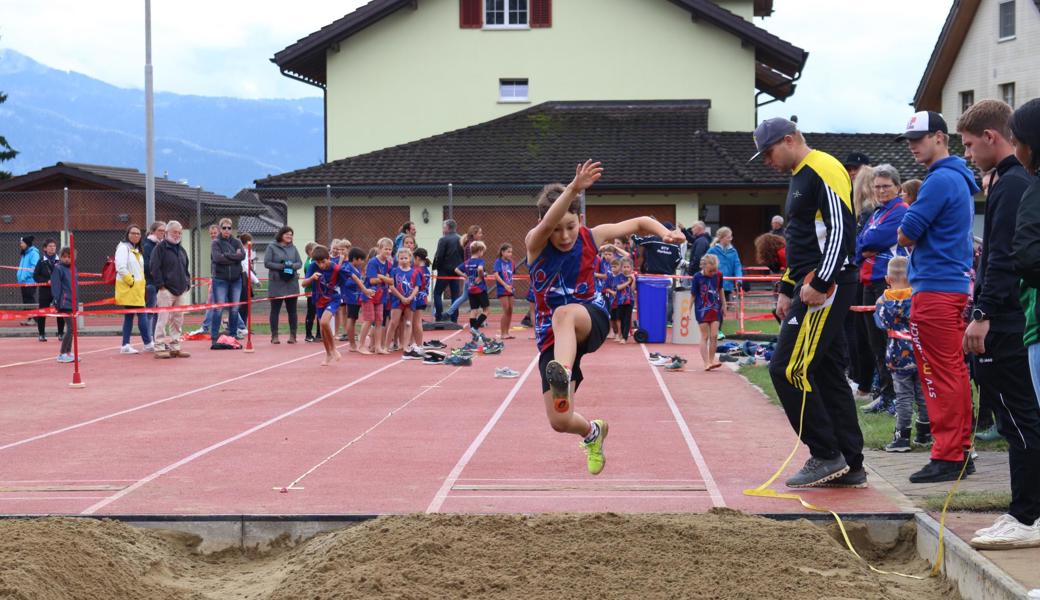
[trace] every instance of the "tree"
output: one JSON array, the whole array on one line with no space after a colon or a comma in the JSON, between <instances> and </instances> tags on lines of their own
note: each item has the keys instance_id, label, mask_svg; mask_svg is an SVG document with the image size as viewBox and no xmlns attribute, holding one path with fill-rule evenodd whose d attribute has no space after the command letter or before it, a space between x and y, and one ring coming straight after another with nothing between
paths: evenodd
<instances>
[{"instance_id":1,"label":"tree","mask_svg":"<svg viewBox=\"0 0 1040 600\"><path fill-rule=\"evenodd\" d=\"M0 163L11 160L19 153L11 147L4 136L0 135ZM0 170L0 180L8 179L11 177L11 173L6 171ZM0 91L0 104L3 104L8 97Z\"/></svg>"}]
</instances>

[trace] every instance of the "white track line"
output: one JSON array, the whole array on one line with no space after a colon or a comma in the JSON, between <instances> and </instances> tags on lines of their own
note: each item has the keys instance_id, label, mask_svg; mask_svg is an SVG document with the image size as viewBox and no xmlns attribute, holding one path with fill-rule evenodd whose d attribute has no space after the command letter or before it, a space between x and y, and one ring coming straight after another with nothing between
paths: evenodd
<instances>
[{"instance_id":1,"label":"white track line","mask_svg":"<svg viewBox=\"0 0 1040 600\"><path fill-rule=\"evenodd\" d=\"M411 403L433 389L438 387L440 384L460 371L464 367L457 367L450 373L431 386L423 386L425 389L390 412L369 428L354 438L330 455L306 471L287 486L280 489L286 489L291 490L295 489L302 490L303 488L296 487L301 481L367 435L389 419L395 414L405 408Z\"/></svg>"},{"instance_id":2,"label":"white track line","mask_svg":"<svg viewBox=\"0 0 1040 600\"><path fill-rule=\"evenodd\" d=\"M705 492L688 492L663 495L606 494L599 494L595 495L579 494L511 495L506 494L498 495L472 495L460 493L452 496L453 501L472 499L551 499L555 500L576 499L689 499L708 498Z\"/></svg>"},{"instance_id":3,"label":"white track line","mask_svg":"<svg viewBox=\"0 0 1040 600\"><path fill-rule=\"evenodd\" d=\"M670 392L665 384L658 368L649 364L649 353L644 343L639 345L642 350L647 361L646 363L653 373L656 380L679 428L702 477L706 488L711 496L713 504L717 507L726 507L725 502L721 492L715 482L706 462L683 417Z\"/></svg>"},{"instance_id":4,"label":"white track line","mask_svg":"<svg viewBox=\"0 0 1040 600\"><path fill-rule=\"evenodd\" d=\"M539 355L536 354L522 375L485 426L470 445L449 474L427 508L425 513L433 513L438 512L464 469L484 440L497 423L519 391L522 386L538 364Z\"/></svg>"},{"instance_id":5,"label":"white track line","mask_svg":"<svg viewBox=\"0 0 1040 600\"><path fill-rule=\"evenodd\" d=\"M402 358L375 370L344 385L242 432L213 444L163 468L139 480L127 487L82 511L81 515L90 515L133 492L159 477L212 452L248 436L297 413L307 409L327 399L375 376L395 366L404 363Z\"/></svg>"},{"instance_id":6,"label":"white track line","mask_svg":"<svg viewBox=\"0 0 1040 600\"><path fill-rule=\"evenodd\" d=\"M50 437L120 416L131 413L202 392L247 378L270 370L278 368L323 354L325 351L319 351L237 376L161 399L112 413L103 416L73 424L65 427L6 444L0 446L1 451Z\"/></svg>"},{"instance_id":7,"label":"white track line","mask_svg":"<svg viewBox=\"0 0 1040 600\"><path fill-rule=\"evenodd\" d=\"M46 358L18 362L0 365L0 369L33 364L44 362L55 362L55 357L51 356ZM79 353L79 355L85 355L113 350L117 350L122 346L113 346Z\"/></svg>"},{"instance_id":8,"label":"white track line","mask_svg":"<svg viewBox=\"0 0 1040 600\"><path fill-rule=\"evenodd\" d=\"M74 500L97 499L105 498L105 496L83 496L61 497L41 497L31 496L29 497L0 497L0 501L38 500Z\"/></svg>"}]
</instances>

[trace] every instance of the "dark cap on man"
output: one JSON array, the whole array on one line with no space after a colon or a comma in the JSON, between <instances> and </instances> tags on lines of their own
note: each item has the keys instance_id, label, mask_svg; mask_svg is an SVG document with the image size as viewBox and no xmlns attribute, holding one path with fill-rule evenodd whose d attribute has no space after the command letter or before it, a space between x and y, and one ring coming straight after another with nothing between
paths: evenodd
<instances>
[{"instance_id":1,"label":"dark cap on man","mask_svg":"<svg viewBox=\"0 0 1040 600\"><path fill-rule=\"evenodd\" d=\"M20 241L27 245L28 246L32 246L34 242L35 238L33 235L31 235L21 236Z\"/></svg>"},{"instance_id":2,"label":"dark cap on man","mask_svg":"<svg viewBox=\"0 0 1040 600\"><path fill-rule=\"evenodd\" d=\"M871 160L869 156L861 152L851 152L846 157L842 164L846 168L850 167L867 166L871 166Z\"/></svg>"},{"instance_id":3,"label":"dark cap on man","mask_svg":"<svg viewBox=\"0 0 1040 600\"><path fill-rule=\"evenodd\" d=\"M906 128L904 133L896 137L895 141L899 142L907 140L915 140L940 131L946 134L949 133L947 124L941 114L933 111L921 111L914 114L907 123Z\"/></svg>"},{"instance_id":4,"label":"dark cap on man","mask_svg":"<svg viewBox=\"0 0 1040 600\"><path fill-rule=\"evenodd\" d=\"M777 117L764 120L755 130L753 136L757 151L747 162L753 161L769 148L782 140L785 136L793 134L798 131L795 123L787 119Z\"/></svg>"}]
</instances>

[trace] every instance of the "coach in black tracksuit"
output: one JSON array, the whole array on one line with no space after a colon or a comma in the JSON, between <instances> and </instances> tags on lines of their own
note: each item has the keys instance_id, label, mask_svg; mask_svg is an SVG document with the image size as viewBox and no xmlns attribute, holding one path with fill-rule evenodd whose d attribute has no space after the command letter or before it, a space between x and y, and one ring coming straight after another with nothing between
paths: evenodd
<instances>
[{"instance_id":1,"label":"coach in black tracksuit","mask_svg":"<svg viewBox=\"0 0 1040 600\"><path fill-rule=\"evenodd\" d=\"M843 322L856 295L856 268L851 259L854 253L855 225L851 201L851 182L846 169L832 156L809 148L793 122L776 117L765 121L754 131L756 145L766 164L779 172L793 173L786 204L787 228L785 233L788 268L782 279L776 310L782 325L770 367L770 376L792 427L798 431L804 398L804 421L801 438L812 454L801 470L785 483L790 487L866 487L862 450L863 442L851 389L846 379L847 353Z\"/></svg>"}]
</instances>

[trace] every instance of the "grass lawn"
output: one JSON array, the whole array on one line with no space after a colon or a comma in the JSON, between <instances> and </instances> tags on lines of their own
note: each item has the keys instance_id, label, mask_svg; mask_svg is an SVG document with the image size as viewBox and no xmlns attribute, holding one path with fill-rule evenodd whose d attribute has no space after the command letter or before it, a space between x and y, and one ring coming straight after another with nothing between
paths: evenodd
<instances>
[{"instance_id":1,"label":"grass lawn","mask_svg":"<svg viewBox=\"0 0 1040 600\"><path fill-rule=\"evenodd\" d=\"M886 413L878 414L866 414L859 412L859 423L864 436L864 443L866 448L877 449L883 449L884 445L891 441L895 425L895 417ZM752 366L743 366L737 371L751 383L761 388L771 402L779 407L779 401L770 378L767 366L763 364ZM1007 442L1002 439L993 441L987 441L977 440L975 446L977 450L1007 451ZM861 406L870 401L868 399L863 401L857 401L857 406ZM913 451L918 452L924 452L928 449L915 447ZM977 393L975 393L975 401L977 406Z\"/></svg>"},{"instance_id":2,"label":"grass lawn","mask_svg":"<svg viewBox=\"0 0 1040 600\"><path fill-rule=\"evenodd\" d=\"M992 512L1005 512L1011 500L1011 495L1009 491L994 492L990 491L980 492L968 491L970 492L959 492L950 499L949 511ZM917 501L917 504L928 510L937 512L942 510L947 495L943 494L924 497Z\"/></svg>"}]
</instances>

